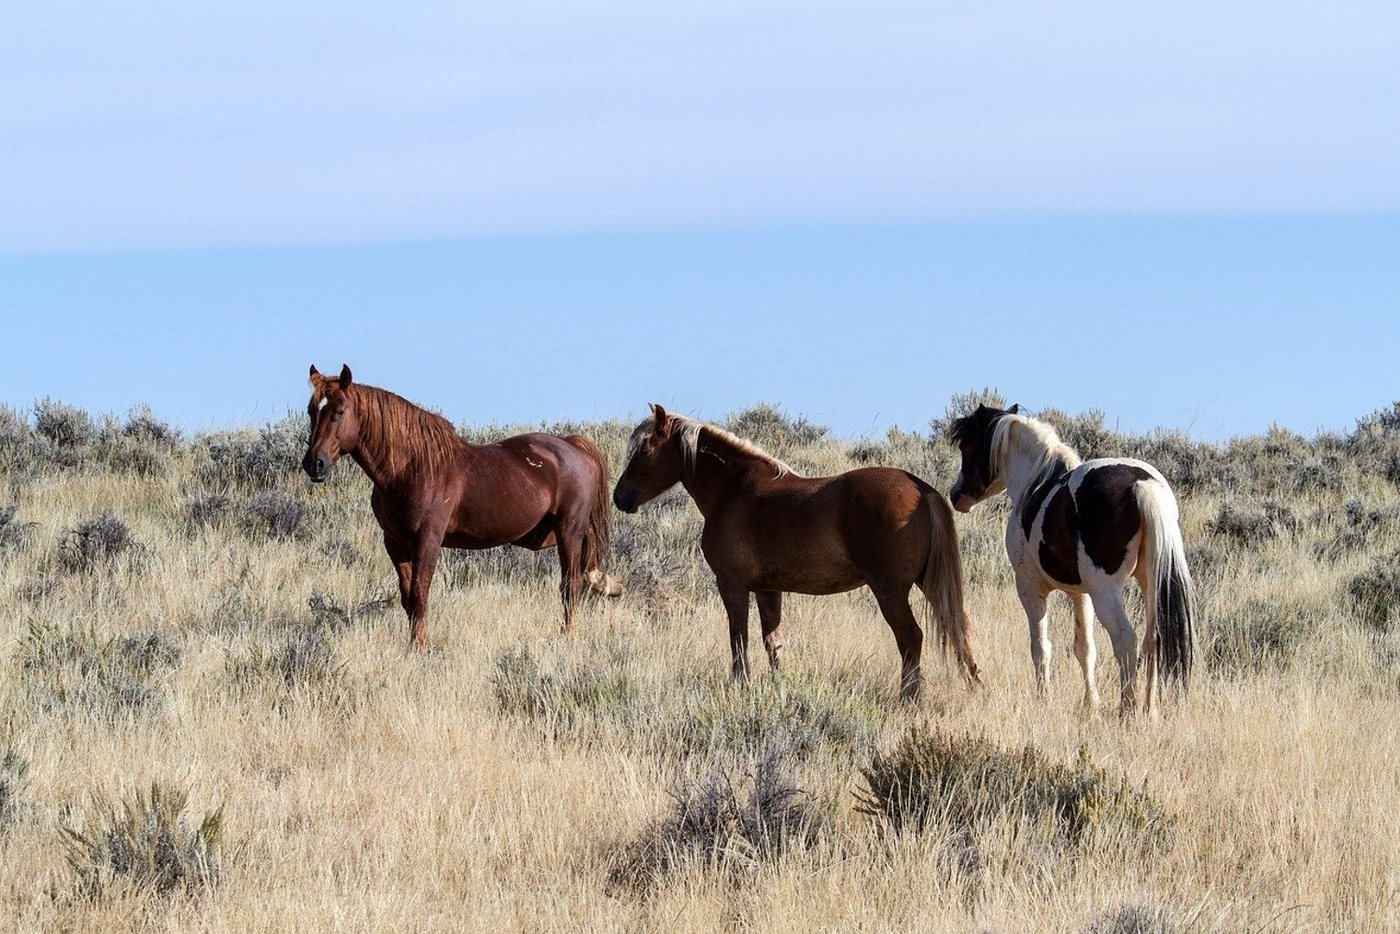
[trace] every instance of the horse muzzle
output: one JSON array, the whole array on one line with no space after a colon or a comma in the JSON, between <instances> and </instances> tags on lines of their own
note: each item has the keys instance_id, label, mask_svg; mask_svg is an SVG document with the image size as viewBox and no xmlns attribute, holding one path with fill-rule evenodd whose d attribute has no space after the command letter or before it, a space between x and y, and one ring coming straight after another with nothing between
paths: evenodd
<instances>
[{"instance_id":1,"label":"horse muzzle","mask_svg":"<svg viewBox=\"0 0 1400 934\"><path fill-rule=\"evenodd\" d=\"M614 506L622 512L629 514L635 514L639 507L637 494L632 490L628 490L624 491L621 487L615 489L612 499Z\"/></svg>"},{"instance_id":2,"label":"horse muzzle","mask_svg":"<svg viewBox=\"0 0 1400 934\"><path fill-rule=\"evenodd\" d=\"M327 456L320 454L313 456L309 454L303 459L302 466L312 483L323 483L329 478L333 464Z\"/></svg>"}]
</instances>

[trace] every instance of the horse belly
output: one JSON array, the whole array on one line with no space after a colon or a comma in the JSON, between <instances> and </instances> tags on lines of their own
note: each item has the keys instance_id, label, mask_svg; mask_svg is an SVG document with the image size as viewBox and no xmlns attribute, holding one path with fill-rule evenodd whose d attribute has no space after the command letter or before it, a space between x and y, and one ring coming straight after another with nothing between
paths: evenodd
<instances>
[{"instance_id":1,"label":"horse belly","mask_svg":"<svg viewBox=\"0 0 1400 934\"><path fill-rule=\"evenodd\" d=\"M787 547L767 547L758 562L758 572L754 575L752 589L819 595L840 593L856 589L865 583L865 577L851 560L844 547L838 544L822 545L808 541L791 544Z\"/></svg>"}]
</instances>

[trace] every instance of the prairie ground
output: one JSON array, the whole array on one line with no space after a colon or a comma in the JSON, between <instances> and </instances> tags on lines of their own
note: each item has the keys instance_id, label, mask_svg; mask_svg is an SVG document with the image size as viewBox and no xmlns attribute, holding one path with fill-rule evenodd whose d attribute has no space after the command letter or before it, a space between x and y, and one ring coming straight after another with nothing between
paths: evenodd
<instances>
[{"instance_id":1,"label":"prairie ground","mask_svg":"<svg viewBox=\"0 0 1400 934\"><path fill-rule=\"evenodd\" d=\"M894 641L868 593L785 599L783 670L770 676L755 640L753 683L731 686L724 616L698 551L699 515L678 491L618 522L614 566L630 590L621 600L585 602L573 636L560 636L554 553L451 553L434 584L427 657L412 656L362 474L346 460L328 486L312 488L295 472L305 429L302 421L183 439L145 412L103 421L46 400L32 413L0 412L0 585L0 913L18 930L881 930L960 931L1395 930L1400 916L1400 408L1370 415L1351 434L1305 439L1280 430L1214 447L1167 434L1128 438L1103 429L1101 417L1045 413L1085 455L1128 453L1152 459L1178 487L1186 541L1206 615L1190 693L1169 696L1159 722L1116 716L1117 669L1100 628L1098 681L1106 709L1085 715L1067 601L1051 600L1056 651L1049 697L1034 693L1024 623L1001 544L1008 506L989 502L958 521L984 687L968 691L929 639L924 697L914 706L898 703ZM919 432L851 443L761 405L727 423L809 474L829 473L867 462L907 467L946 491L956 470L949 445ZM618 464L629 425L566 426L594 436ZM477 441L514 429L465 429Z\"/></svg>"}]
</instances>

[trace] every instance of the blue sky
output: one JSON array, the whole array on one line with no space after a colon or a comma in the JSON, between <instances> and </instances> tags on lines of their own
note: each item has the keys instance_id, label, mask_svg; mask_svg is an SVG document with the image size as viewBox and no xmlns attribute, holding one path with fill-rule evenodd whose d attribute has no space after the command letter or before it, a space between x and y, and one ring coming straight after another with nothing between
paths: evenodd
<instances>
[{"instance_id":1,"label":"blue sky","mask_svg":"<svg viewBox=\"0 0 1400 934\"><path fill-rule=\"evenodd\" d=\"M756 1L666 4L228 4L11 4L0 19L0 401L20 406L46 394L104 412L143 402L188 428L265 419L304 404L306 366L351 363L360 378L401 391L463 422L639 416L650 399L712 417L764 398L853 434L922 426L955 392L992 384L1030 407L1101 408L1122 428L1175 427L1212 439L1268 427L1341 428L1396 397L1400 314L1400 8L1392 4L829 4Z\"/></svg>"}]
</instances>

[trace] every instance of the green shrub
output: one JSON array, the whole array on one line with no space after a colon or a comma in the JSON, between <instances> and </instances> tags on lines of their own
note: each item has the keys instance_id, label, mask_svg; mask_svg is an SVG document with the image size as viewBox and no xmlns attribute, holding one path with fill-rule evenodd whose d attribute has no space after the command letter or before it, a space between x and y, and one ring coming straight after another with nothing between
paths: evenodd
<instances>
[{"instance_id":1,"label":"green shrub","mask_svg":"<svg viewBox=\"0 0 1400 934\"><path fill-rule=\"evenodd\" d=\"M254 495L243 505L241 525L245 533L254 539L289 540L303 536L303 523L308 513L308 503L301 497L275 490L264 490Z\"/></svg>"},{"instance_id":2,"label":"green shrub","mask_svg":"<svg viewBox=\"0 0 1400 934\"><path fill-rule=\"evenodd\" d=\"M195 478L203 487L216 489L234 487L255 491L271 488L295 476L308 443L306 416L291 415L276 423L270 423L257 430L246 429L202 435L196 438L194 446L197 453Z\"/></svg>"},{"instance_id":3,"label":"green shrub","mask_svg":"<svg viewBox=\"0 0 1400 934\"><path fill-rule=\"evenodd\" d=\"M113 891L133 890L163 896L179 891L194 892L217 885L223 879L223 806L201 819L197 827L191 828L185 818L188 793L153 783L148 794L138 793L121 804L94 800L97 816L86 829L62 827L68 863L76 875L79 893L93 899Z\"/></svg>"},{"instance_id":4,"label":"green shrub","mask_svg":"<svg viewBox=\"0 0 1400 934\"><path fill-rule=\"evenodd\" d=\"M1133 789L1124 778L1115 778L1089 761L1087 747L1081 747L1078 761L1073 766L1050 759L1031 745L1017 751L1004 750L985 738L968 734L955 737L913 728L890 752L877 752L861 771L869 790L858 796L860 812L876 817L896 832L919 832L934 824L944 825L960 842L974 842L999 820L1010 820L1042 839L1063 846L1077 846L1092 833L1105 831L1119 835L1126 842L1149 848L1164 840L1170 821L1145 789Z\"/></svg>"}]
</instances>

